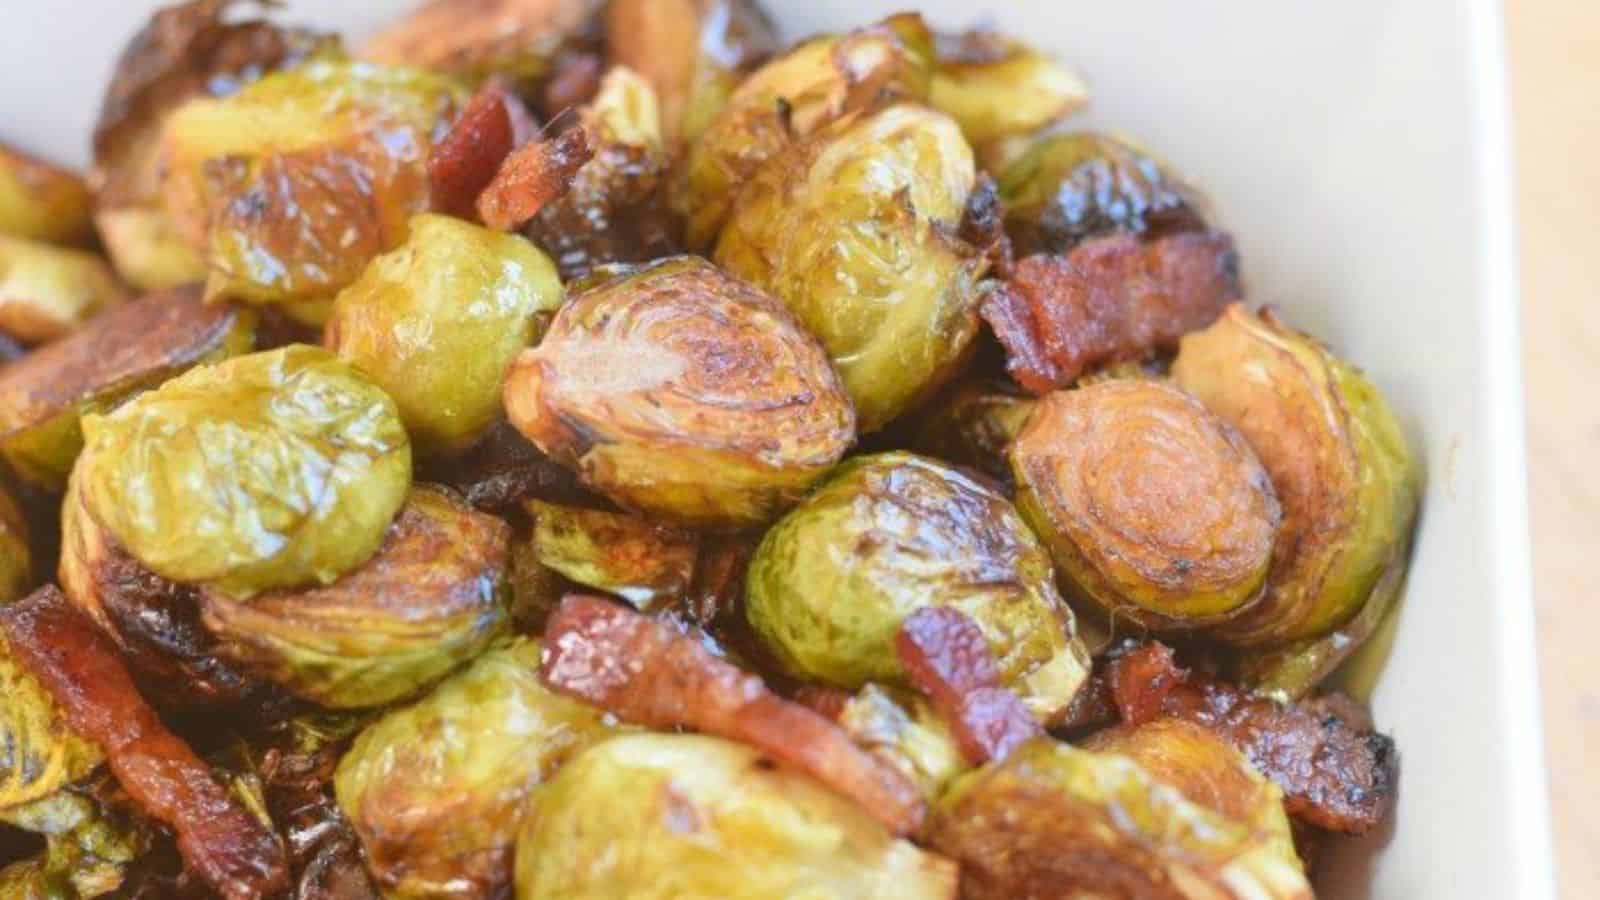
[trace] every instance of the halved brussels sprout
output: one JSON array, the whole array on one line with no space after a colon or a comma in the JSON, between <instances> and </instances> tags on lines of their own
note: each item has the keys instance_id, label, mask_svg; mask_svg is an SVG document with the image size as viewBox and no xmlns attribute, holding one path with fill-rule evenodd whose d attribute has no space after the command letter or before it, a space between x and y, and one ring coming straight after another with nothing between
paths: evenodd
<instances>
[{"instance_id":1,"label":"halved brussels sprout","mask_svg":"<svg viewBox=\"0 0 1600 900\"><path fill-rule=\"evenodd\" d=\"M175 289L115 307L91 319L69 335L35 351L0 370L0 452L22 478L48 490L60 490L83 444L80 422L82 415L112 408L128 396L191 367L249 352L254 336L255 314L226 304L203 304L198 289Z\"/></svg>"},{"instance_id":2,"label":"halved brussels sprout","mask_svg":"<svg viewBox=\"0 0 1600 900\"><path fill-rule=\"evenodd\" d=\"M593 146L593 156L580 167L566 192L543 206L522 231L554 257L564 281L582 280L597 268L617 263L641 263L680 253L681 222L670 208L667 192L673 159L664 142L660 112L655 93L648 82L628 68L617 66L607 73L593 102L579 113L580 122Z\"/></svg>"},{"instance_id":3,"label":"halved brussels sprout","mask_svg":"<svg viewBox=\"0 0 1600 900\"><path fill-rule=\"evenodd\" d=\"M776 27L757 0L612 0L607 11L608 55L612 62L640 72L651 84L662 101L664 131L668 141L690 143L697 139L728 101L747 73L780 48Z\"/></svg>"},{"instance_id":4,"label":"halved brussels sprout","mask_svg":"<svg viewBox=\"0 0 1600 900\"><path fill-rule=\"evenodd\" d=\"M4 637L0 635L0 821L15 821L18 809L50 796L87 775L103 761L103 753L97 745L80 736L68 726L51 695L12 654Z\"/></svg>"},{"instance_id":5,"label":"halved brussels sprout","mask_svg":"<svg viewBox=\"0 0 1600 900\"><path fill-rule=\"evenodd\" d=\"M120 277L143 290L158 290L204 280L206 268L200 254L185 241L165 212L161 195L160 133L168 113L193 97L228 95L269 71L293 66L313 55L339 56L339 39L302 29L280 28L260 19L244 19L229 14L242 7L267 5L246 0L193 0L160 9L126 45L107 84L94 133L94 222Z\"/></svg>"},{"instance_id":6,"label":"halved brussels sprout","mask_svg":"<svg viewBox=\"0 0 1600 900\"><path fill-rule=\"evenodd\" d=\"M76 466L88 511L124 549L155 573L179 582L205 584L245 598L258 590L331 582L372 556L404 500L411 480L411 449L392 399L346 363L321 348L296 346L238 357L186 373L106 414L82 418L86 447Z\"/></svg>"},{"instance_id":7,"label":"halved brussels sprout","mask_svg":"<svg viewBox=\"0 0 1600 900\"><path fill-rule=\"evenodd\" d=\"M128 867L147 852L155 835L148 821L104 800L108 778L101 777L66 788L23 806L0 810L0 818L45 837L46 850L31 859L0 871L0 896L10 900L82 900L109 895L123 886Z\"/></svg>"},{"instance_id":8,"label":"halved brussels sprout","mask_svg":"<svg viewBox=\"0 0 1600 900\"><path fill-rule=\"evenodd\" d=\"M1079 744L1085 750L1122 756L1139 765L1155 779L1181 793L1185 799L1241 825L1252 828L1261 840L1273 847L1284 860L1299 865L1282 790L1253 767L1242 754L1213 731L1183 719L1164 718L1133 726L1125 725L1095 733Z\"/></svg>"},{"instance_id":9,"label":"halved brussels sprout","mask_svg":"<svg viewBox=\"0 0 1600 900\"><path fill-rule=\"evenodd\" d=\"M1074 618L1056 591L1049 556L1004 497L953 468L911 454L895 452L849 460L807 500L768 531L749 566L745 615L756 632L793 675L853 690L870 681L905 684L892 643L903 620L918 608L947 605L968 614L985 633L1007 686L1017 691L1037 718L1047 722L1061 716L1088 672L1088 656L1076 637Z\"/></svg>"},{"instance_id":10,"label":"halved brussels sprout","mask_svg":"<svg viewBox=\"0 0 1600 900\"><path fill-rule=\"evenodd\" d=\"M30 156L0 142L0 234L56 244L76 244L84 242L93 234L89 217L90 195L82 179L75 174Z\"/></svg>"},{"instance_id":11,"label":"halved brussels sprout","mask_svg":"<svg viewBox=\"0 0 1600 900\"><path fill-rule=\"evenodd\" d=\"M1089 88L1080 75L1033 47L990 28L981 27L956 34L940 33L936 41L937 62L931 86L930 105L956 119L970 143L977 147L1016 135L1029 134L1086 105L1089 99Z\"/></svg>"},{"instance_id":12,"label":"halved brussels sprout","mask_svg":"<svg viewBox=\"0 0 1600 900\"><path fill-rule=\"evenodd\" d=\"M0 329L24 342L33 343L47 341L64 335L101 310L121 304L127 297L103 259L86 251L60 247L0 234Z\"/></svg>"},{"instance_id":13,"label":"halved brussels sprout","mask_svg":"<svg viewBox=\"0 0 1600 900\"><path fill-rule=\"evenodd\" d=\"M1008 484L1012 478L1006 454L1007 449L1026 424L1038 401L1018 390L1012 383L996 378L960 382L928 403L912 444L918 452L980 471Z\"/></svg>"},{"instance_id":14,"label":"halved brussels sprout","mask_svg":"<svg viewBox=\"0 0 1600 900\"><path fill-rule=\"evenodd\" d=\"M307 315L359 276L369 260L403 242L408 218L429 205L426 159L436 134L466 98L461 86L441 76L420 70L316 59L295 69L270 74L226 99L194 99L170 114L163 133L164 195L168 212L187 239L202 250L209 270L208 294L257 303L279 303Z\"/></svg>"},{"instance_id":15,"label":"halved brussels sprout","mask_svg":"<svg viewBox=\"0 0 1600 900\"><path fill-rule=\"evenodd\" d=\"M696 251L711 247L731 212L741 185L769 160L794 143L808 139L830 123L849 113L872 109L897 99L917 101L927 98L932 67L932 37L918 16L901 16L841 35L822 36L805 42L758 69L739 85L689 149L679 203L687 218L686 243Z\"/></svg>"},{"instance_id":16,"label":"halved brussels sprout","mask_svg":"<svg viewBox=\"0 0 1600 900\"><path fill-rule=\"evenodd\" d=\"M9 491L0 485L0 606L24 596L34 585L31 540L27 519Z\"/></svg>"},{"instance_id":17,"label":"halved brussels sprout","mask_svg":"<svg viewBox=\"0 0 1600 900\"><path fill-rule=\"evenodd\" d=\"M505 578L510 532L502 520L473 510L445 490L417 485L395 518L376 554L327 586L268 591L242 601L211 590L202 593L205 626L219 639L219 652L301 697L331 708L368 708L408 697L482 651L506 626Z\"/></svg>"},{"instance_id":18,"label":"halved brussels sprout","mask_svg":"<svg viewBox=\"0 0 1600 900\"><path fill-rule=\"evenodd\" d=\"M415 704L389 712L363 732L339 764L335 777L336 796L365 847L369 868L388 896L402 898L477 898L502 896L511 885L513 849L528 793L578 751L613 732L598 709L548 691L539 680L540 643L524 637L484 655Z\"/></svg>"},{"instance_id":19,"label":"halved brussels sprout","mask_svg":"<svg viewBox=\"0 0 1600 900\"><path fill-rule=\"evenodd\" d=\"M1063 253L1086 238L1111 232L1143 233L1158 226L1199 221L1198 198L1171 171L1140 147L1124 139L1103 134L1083 132L1057 132L1032 141L1000 171L999 188L1006 211L1006 226L1020 256L1040 252Z\"/></svg>"},{"instance_id":20,"label":"halved brussels sprout","mask_svg":"<svg viewBox=\"0 0 1600 900\"><path fill-rule=\"evenodd\" d=\"M952 119L918 105L898 105L869 116L843 119L770 161L747 182L716 247L715 261L781 299L828 349L855 404L863 433L877 430L938 387L960 364L978 330L978 279L986 266L982 256L952 236L976 179L972 153Z\"/></svg>"},{"instance_id":21,"label":"halved brussels sprout","mask_svg":"<svg viewBox=\"0 0 1600 900\"><path fill-rule=\"evenodd\" d=\"M773 765L750 747L707 736L641 734L614 737L585 750L531 793L516 850L516 900L575 897L823 897L856 900L953 900L958 874L948 861L893 837L871 817L801 773Z\"/></svg>"},{"instance_id":22,"label":"halved brussels sprout","mask_svg":"<svg viewBox=\"0 0 1600 900\"><path fill-rule=\"evenodd\" d=\"M1258 829L1256 821L1237 821L1190 800L1127 756L1083 750L1045 737L1025 744L1007 758L957 778L937 804L926 836L931 846L961 864L963 899L1008 900L1019 897L1144 896L1192 900L1310 900L1312 892L1296 859L1285 857L1277 835Z\"/></svg>"},{"instance_id":23,"label":"halved brussels sprout","mask_svg":"<svg viewBox=\"0 0 1600 900\"><path fill-rule=\"evenodd\" d=\"M1284 510L1263 602L1219 631L1222 637L1243 646L1279 645L1324 635L1357 615L1385 569L1396 563L1408 540L1418 501L1418 474L1399 424L1377 389L1356 370L1313 339L1288 328L1270 314L1257 316L1235 303L1213 326L1184 338L1172 372L1174 380L1243 434L1265 465Z\"/></svg>"},{"instance_id":24,"label":"halved brussels sprout","mask_svg":"<svg viewBox=\"0 0 1600 900\"><path fill-rule=\"evenodd\" d=\"M535 342L562 299L562 289L551 261L524 238L495 232L451 217L430 214L413 217L406 244L373 260L358 280L338 294L325 333L325 345L363 371L392 396L418 453L450 453L465 449L482 436L501 414L501 388L507 368L522 349Z\"/></svg>"},{"instance_id":25,"label":"halved brussels sprout","mask_svg":"<svg viewBox=\"0 0 1600 900\"><path fill-rule=\"evenodd\" d=\"M539 563L576 583L614 594L642 611L682 596L688 589L694 575L699 543L694 535L626 514L557 505L530 499L523 504L532 524L530 547Z\"/></svg>"},{"instance_id":26,"label":"halved brussels sprout","mask_svg":"<svg viewBox=\"0 0 1600 900\"><path fill-rule=\"evenodd\" d=\"M924 698L911 692L869 683L846 701L833 717L857 744L897 768L918 785L930 803L949 780L969 768L949 728Z\"/></svg>"},{"instance_id":27,"label":"halved brussels sprout","mask_svg":"<svg viewBox=\"0 0 1600 900\"><path fill-rule=\"evenodd\" d=\"M1157 629L1182 630L1208 627L1239 617L1261 598L1282 513L1266 471L1239 433L1185 393L1160 381L1110 380L1074 390L1054 392L1041 399L1028 424L1009 449L1018 490L1017 505L1024 518L1050 549L1056 565L1077 594L1112 616Z\"/></svg>"},{"instance_id":28,"label":"halved brussels sprout","mask_svg":"<svg viewBox=\"0 0 1600 900\"><path fill-rule=\"evenodd\" d=\"M386 64L419 66L477 80L496 74L512 78L524 89L536 87L558 68L563 55L598 50L604 0L478 0L469 4L453 0L428 0L408 16L373 36L360 50L363 58Z\"/></svg>"},{"instance_id":29,"label":"halved brussels sprout","mask_svg":"<svg viewBox=\"0 0 1600 900\"><path fill-rule=\"evenodd\" d=\"M577 295L558 312L542 343L519 357L506 381L505 404L512 423L551 457L574 468L588 486L630 509L679 524L703 527L737 527L765 523L799 499L844 453L854 437L851 407L823 350L777 301L698 258L681 257L660 262Z\"/></svg>"}]
</instances>

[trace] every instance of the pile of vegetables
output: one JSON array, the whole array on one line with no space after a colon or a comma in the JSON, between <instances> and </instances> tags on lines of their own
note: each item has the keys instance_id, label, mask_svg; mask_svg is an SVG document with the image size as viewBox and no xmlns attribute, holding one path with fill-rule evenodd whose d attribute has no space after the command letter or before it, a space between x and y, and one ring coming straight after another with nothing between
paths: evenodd
<instances>
[{"instance_id":1,"label":"pile of vegetables","mask_svg":"<svg viewBox=\"0 0 1600 900\"><path fill-rule=\"evenodd\" d=\"M362 47L250 16L245 2L198 0L161 10L127 46L105 94L87 178L0 146L0 896L24 898L905 898L1309 898L1318 848L1385 823L1398 785L1395 746L1328 679L1381 625L1401 591L1421 483L1404 431L1375 385L1325 345L1246 301L1240 255L1199 191L1134 139L1075 128L1088 89L1071 69L1000 31L937 32L914 13L784 46L756 0L433 0Z\"/></svg>"}]
</instances>

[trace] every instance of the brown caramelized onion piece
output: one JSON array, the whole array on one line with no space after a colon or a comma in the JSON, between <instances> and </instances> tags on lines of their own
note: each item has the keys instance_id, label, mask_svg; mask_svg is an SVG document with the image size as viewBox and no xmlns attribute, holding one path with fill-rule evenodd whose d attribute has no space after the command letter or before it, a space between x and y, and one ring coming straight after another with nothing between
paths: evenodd
<instances>
[{"instance_id":1,"label":"brown caramelized onion piece","mask_svg":"<svg viewBox=\"0 0 1600 900\"><path fill-rule=\"evenodd\" d=\"M530 121L518 98L500 82L492 79L480 88L442 139L434 147L428 163L432 205L436 211L470 220L475 219L477 199L493 180L502 165L519 144L518 121Z\"/></svg>"},{"instance_id":2,"label":"brown caramelized onion piece","mask_svg":"<svg viewBox=\"0 0 1600 900\"><path fill-rule=\"evenodd\" d=\"M905 619L895 638L896 654L911 683L928 698L953 731L963 755L974 765L1004 757L1017 747L1044 732L1018 696L1002 686L999 670L986 638L971 617L952 607L924 607Z\"/></svg>"},{"instance_id":3,"label":"brown caramelized onion piece","mask_svg":"<svg viewBox=\"0 0 1600 900\"><path fill-rule=\"evenodd\" d=\"M685 727L749 744L776 760L805 772L852 801L899 836L919 828L926 811L917 788L900 774L856 746L836 725L804 706L783 699L766 688L761 679L715 657L698 642L669 626L597 597L571 595L546 624L540 677L549 688L599 706L629 722L660 729Z\"/></svg>"},{"instance_id":4,"label":"brown caramelized onion piece","mask_svg":"<svg viewBox=\"0 0 1600 900\"><path fill-rule=\"evenodd\" d=\"M1085 241L1065 256L1038 254L1018 262L1010 280L987 295L981 311L1007 351L1009 372L1026 388L1037 395L1069 385L1089 369L1102 364L1143 358L1154 352L1175 350L1180 337L1212 322L1239 293L1238 260L1230 237L1217 232L1176 234L1145 243L1128 234Z\"/></svg>"},{"instance_id":5,"label":"brown caramelized onion piece","mask_svg":"<svg viewBox=\"0 0 1600 900\"><path fill-rule=\"evenodd\" d=\"M528 143L510 155L477 199L476 206L479 217L484 224L496 230L508 231L518 227L536 216L543 207L562 196L571 188L579 170L593 157L594 150L587 128L572 127L554 136Z\"/></svg>"},{"instance_id":6,"label":"brown caramelized onion piece","mask_svg":"<svg viewBox=\"0 0 1600 900\"><path fill-rule=\"evenodd\" d=\"M503 420L496 423L480 441L458 459L433 460L428 471L418 474L418 479L444 484L463 496L476 509L503 515L521 507L524 500L536 499L565 506L608 509L613 508L608 502L584 488L572 470L546 456L508 422Z\"/></svg>"},{"instance_id":7,"label":"brown caramelized onion piece","mask_svg":"<svg viewBox=\"0 0 1600 900\"><path fill-rule=\"evenodd\" d=\"M1204 680L1174 688L1163 701L1163 713L1203 725L1228 740L1284 792L1286 809L1293 818L1328 830L1359 835L1381 824L1393 806L1398 780L1399 755L1391 738L1349 721L1341 713L1349 704L1335 695L1294 705L1253 696L1225 682Z\"/></svg>"},{"instance_id":8,"label":"brown caramelized onion piece","mask_svg":"<svg viewBox=\"0 0 1600 900\"><path fill-rule=\"evenodd\" d=\"M56 587L45 587L24 600L0 610L0 624L14 653L55 699L72 728L104 747L115 778L146 812L175 830L181 856L220 894L230 900L252 900L273 895L287 888L288 874L284 852L274 835L232 798L188 745L167 729L138 692L113 647L91 621L69 605Z\"/></svg>"}]
</instances>

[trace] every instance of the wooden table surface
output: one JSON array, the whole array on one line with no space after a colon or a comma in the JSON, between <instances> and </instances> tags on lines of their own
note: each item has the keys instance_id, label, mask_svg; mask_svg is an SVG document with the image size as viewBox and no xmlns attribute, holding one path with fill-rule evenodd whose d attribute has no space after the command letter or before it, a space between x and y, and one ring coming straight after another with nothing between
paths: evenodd
<instances>
[{"instance_id":1,"label":"wooden table surface","mask_svg":"<svg viewBox=\"0 0 1600 900\"><path fill-rule=\"evenodd\" d=\"M1562 896L1568 900L1600 899L1600 559L1600 339L1600 0L1505 0L1518 164L1521 235L1523 324L1534 567L1551 793Z\"/></svg>"}]
</instances>

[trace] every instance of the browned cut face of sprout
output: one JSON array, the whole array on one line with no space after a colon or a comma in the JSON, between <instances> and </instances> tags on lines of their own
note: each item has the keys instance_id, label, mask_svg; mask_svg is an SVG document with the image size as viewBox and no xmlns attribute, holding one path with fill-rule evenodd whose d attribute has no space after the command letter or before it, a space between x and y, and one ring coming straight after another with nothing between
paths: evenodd
<instances>
[{"instance_id":1,"label":"browned cut face of sprout","mask_svg":"<svg viewBox=\"0 0 1600 900\"><path fill-rule=\"evenodd\" d=\"M1400 754L1334 674L1393 618L1423 491L1413 444L1373 380L1273 310L1246 306L1238 246L1181 168L1130 136L1078 127L1091 81L1026 35L904 13L836 26L791 44L764 0L426 0L358 44L285 21L278 0L186 0L156 11L116 58L94 125L92 169L79 174L25 144L0 143L0 897L154 900L566 900L575 897L798 897L843 900L1309 900L1313 853L1393 819Z\"/></svg>"}]
</instances>

